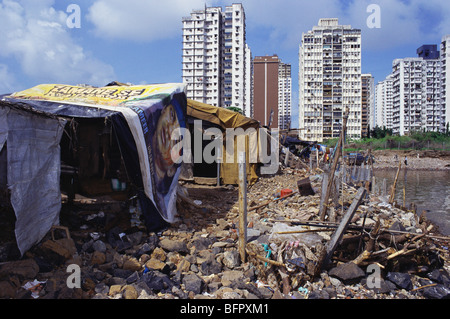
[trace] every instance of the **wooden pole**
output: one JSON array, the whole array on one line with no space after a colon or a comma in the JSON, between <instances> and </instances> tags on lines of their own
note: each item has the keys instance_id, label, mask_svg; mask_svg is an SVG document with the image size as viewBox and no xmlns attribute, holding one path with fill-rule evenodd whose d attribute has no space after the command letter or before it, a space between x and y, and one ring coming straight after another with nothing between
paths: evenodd
<instances>
[{"instance_id":1,"label":"wooden pole","mask_svg":"<svg viewBox=\"0 0 450 319\"><path fill-rule=\"evenodd\" d=\"M398 168L391 191L389 202L391 205L394 201L395 197L395 195L396 186L398 179L401 168L401 161L399 161L399 165Z\"/></svg>"},{"instance_id":2,"label":"wooden pole","mask_svg":"<svg viewBox=\"0 0 450 319\"><path fill-rule=\"evenodd\" d=\"M319 168L319 151L317 147L316 150L316 168Z\"/></svg>"},{"instance_id":3,"label":"wooden pole","mask_svg":"<svg viewBox=\"0 0 450 319\"><path fill-rule=\"evenodd\" d=\"M247 185L246 162L246 152L240 152L239 155L239 248L238 246L242 264L246 262L247 223Z\"/></svg>"},{"instance_id":4,"label":"wooden pole","mask_svg":"<svg viewBox=\"0 0 450 319\"><path fill-rule=\"evenodd\" d=\"M343 119L343 126L335 153L331 170L329 174L327 187L326 191L325 196L322 201L322 204L320 208L320 220L324 220L327 212L328 206L328 201L331 193L334 177L334 176L341 153L341 148L344 142L348 116L348 112L345 112Z\"/></svg>"}]
</instances>

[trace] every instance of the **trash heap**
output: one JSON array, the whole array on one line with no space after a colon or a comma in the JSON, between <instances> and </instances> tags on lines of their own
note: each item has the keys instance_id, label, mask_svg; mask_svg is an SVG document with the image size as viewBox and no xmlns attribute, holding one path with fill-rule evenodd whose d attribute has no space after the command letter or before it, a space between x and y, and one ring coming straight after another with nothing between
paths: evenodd
<instances>
[{"instance_id":1,"label":"trash heap","mask_svg":"<svg viewBox=\"0 0 450 319\"><path fill-rule=\"evenodd\" d=\"M387 199L370 193L362 199L327 264L323 263L331 241L358 194L359 187L343 183L339 199L328 207L335 217L334 221L320 219L321 192L323 171L282 167L277 175L260 178L258 182L248 188L248 200L246 261L242 262L238 249L239 227L238 189L234 186L213 187L181 182L178 193L178 221L159 233L148 233L139 221L139 206L115 207L113 211L62 211L61 227L55 228L37 245L19 259L11 260L13 249L11 243L2 243L0 251L0 298L90 299L317 299L379 298L384 299L441 299L450 297L448 238L438 234L436 228L422 215L418 216L388 203ZM314 194L303 195L298 190L298 180L309 180ZM78 283L75 270L77 265L80 270Z\"/></svg>"},{"instance_id":2,"label":"trash heap","mask_svg":"<svg viewBox=\"0 0 450 319\"><path fill-rule=\"evenodd\" d=\"M268 239L249 242L251 256L263 256L277 262L264 261L259 257L250 259L256 266L260 275L259 280L270 286L275 291L280 291L284 298L381 298L386 299L397 298L420 299L424 298L441 299L450 297L449 280L448 250L449 238L436 233L437 229L426 218L425 214L419 215L388 203L388 198L373 194L369 194L358 207L327 265L322 264L331 240L339 227L341 219L348 210L357 194L358 189L346 183L340 193L344 195L335 209L337 222L321 221L319 217L321 175L310 176L317 194L310 196L303 196L296 194L288 199L263 209L259 213L273 218L265 219L267 227L271 228Z\"/></svg>"}]
</instances>

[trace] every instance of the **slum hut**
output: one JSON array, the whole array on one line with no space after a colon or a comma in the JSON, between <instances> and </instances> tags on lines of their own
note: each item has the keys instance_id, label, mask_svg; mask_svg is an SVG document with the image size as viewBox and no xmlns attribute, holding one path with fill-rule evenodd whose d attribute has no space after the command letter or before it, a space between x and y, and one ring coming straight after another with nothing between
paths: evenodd
<instances>
[{"instance_id":1,"label":"slum hut","mask_svg":"<svg viewBox=\"0 0 450 319\"><path fill-rule=\"evenodd\" d=\"M196 129L195 120L202 126L197 129L201 129L203 133L210 128L216 128L220 130L222 134L222 148L217 153L221 152L222 156L218 153L216 159L220 158L221 160L208 161L202 156L201 160L196 161L194 156L191 157L191 161L187 163L184 160L181 178L185 180L193 180L200 183L208 183L208 179L214 184L237 185L239 181L238 166L237 156L240 149L239 144L239 138L234 137L232 152L233 160L227 161L226 150L226 133L227 129L236 129L240 128L249 137L245 139L245 151L247 155L247 179L250 184L255 183L258 179L258 169L260 165L259 156L256 161L250 161L250 154L258 154L259 135L260 123L237 112L224 108L211 105L188 99L187 102L187 125L191 134L192 150L195 150L196 136L194 129ZM201 151L203 152L211 140L207 139L201 139L202 147Z\"/></svg>"},{"instance_id":2,"label":"slum hut","mask_svg":"<svg viewBox=\"0 0 450 319\"><path fill-rule=\"evenodd\" d=\"M6 190L7 198L16 215L15 234L18 248L22 254L42 239L52 226L58 225L63 192L71 199L78 193L88 197L107 194L119 200L136 197L148 231L158 229L173 221L176 213L176 190L181 166L170 152L178 141L171 140L172 132L178 128L185 128L186 104L185 88L183 84L171 83L140 86L128 86L114 83L104 87L76 86L53 84L42 84L24 91L0 96L0 189Z\"/></svg>"}]
</instances>

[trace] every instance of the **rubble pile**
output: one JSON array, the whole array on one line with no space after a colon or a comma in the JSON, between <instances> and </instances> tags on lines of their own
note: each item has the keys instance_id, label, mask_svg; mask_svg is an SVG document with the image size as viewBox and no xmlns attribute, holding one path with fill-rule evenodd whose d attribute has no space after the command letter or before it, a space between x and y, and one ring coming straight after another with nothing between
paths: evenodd
<instances>
[{"instance_id":1,"label":"rubble pile","mask_svg":"<svg viewBox=\"0 0 450 319\"><path fill-rule=\"evenodd\" d=\"M54 228L40 243L27 252L23 258L12 260L4 242L0 251L0 298L85 299L197 299L202 298L225 299L346 299L350 298L391 299L395 298L416 299L441 299L450 297L448 238L440 236L424 216L390 205L385 198L369 193L358 207L339 244L327 264L322 264L324 254L343 217L355 198L358 188L353 185L345 184L337 201L329 207L336 217L334 221L319 219L322 171L318 170L312 174L305 169L282 168L278 175L260 178L258 182L248 188L248 196L246 261L242 262L238 249L239 225L238 188L234 186L211 187L180 182L178 201L178 221L159 233L147 233L136 214L137 207L127 207L115 212L91 211L62 211L62 226ZM315 194L304 196L297 189L299 180L308 177ZM80 281L78 281L73 266L79 266Z\"/></svg>"}]
</instances>

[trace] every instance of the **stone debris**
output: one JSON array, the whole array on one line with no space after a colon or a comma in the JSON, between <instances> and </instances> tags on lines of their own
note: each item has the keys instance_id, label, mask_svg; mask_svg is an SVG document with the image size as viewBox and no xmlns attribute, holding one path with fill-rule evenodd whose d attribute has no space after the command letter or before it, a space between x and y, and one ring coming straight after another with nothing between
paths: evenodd
<instances>
[{"instance_id":1,"label":"stone debris","mask_svg":"<svg viewBox=\"0 0 450 319\"><path fill-rule=\"evenodd\" d=\"M70 233L70 238L63 231L55 230L18 260L13 260L9 242L3 243L0 252L0 298L33 298L30 291L23 288L24 284L36 280L42 283L37 297L44 299L274 299L347 299L351 298L372 299L441 299L450 297L448 238L439 235L425 217L388 203L386 198L370 193L357 208L349 226L333 255L330 265L320 268L321 259L334 232L357 192L356 185L342 185L338 200L332 199L328 212L335 217L335 222L319 220L320 203L323 174L319 169L312 173L305 169L282 167L277 175L262 178L248 189L247 261L242 263L238 248L239 221L238 188L233 186L214 187L184 183L179 185L191 199L203 203L194 205L178 200L178 221L159 233L148 233L134 218L132 226L124 212L104 212L101 220L92 218L92 214L78 214L65 211L61 220L72 220L66 224ZM80 267L79 287L69 287L67 267L74 264ZM297 191L298 181L309 178L314 194L303 196ZM281 190L292 190L291 196L280 200ZM390 232L375 231L376 227Z\"/></svg>"}]
</instances>

